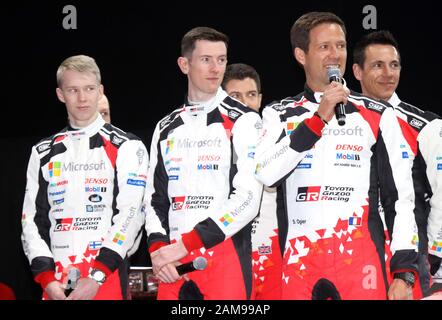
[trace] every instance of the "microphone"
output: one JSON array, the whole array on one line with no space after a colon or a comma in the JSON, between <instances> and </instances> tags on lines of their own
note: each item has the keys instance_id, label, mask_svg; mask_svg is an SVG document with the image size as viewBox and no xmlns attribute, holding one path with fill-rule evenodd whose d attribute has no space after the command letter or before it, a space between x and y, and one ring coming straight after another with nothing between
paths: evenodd
<instances>
[{"instance_id":1,"label":"microphone","mask_svg":"<svg viewBox=\"0 0 442 320\"><path fill-rule=\"evenodd\" d=\"M75 289L77 285L77 281L80 279L81 275L80 271L78 268L74 268L74 267L69 269L67 277L67 283L65 289L65 293L66 297Z\"/></svg>"},{"instance_id":2,"label":"microphone","mask_svg":"<svg viewBox=\"0 0 442 320\"><path fill-rule=\"evenodd\" d=\"M199 271L204 270L207 266L207 259L201 256L199 257L198 257L194 260L190 262L177 266L176 269L178 273L180 276L184 274L198 270Z\"/></svg>"},{"instance_id":3,"label":"microphone","mask_svg":"<svg viewBox=\"0 0 442 320\"><path fill-rule=\"evenodd\" d=\"M335 115L339 125L341 126L345 125L346 120L345 108L344 104L341 102L335 105ZM338 82L342 84L343 83L340 72L340 68L332 67L327 69L328 78L330 83L334 81Z\"/></svg>"}]
</instances>

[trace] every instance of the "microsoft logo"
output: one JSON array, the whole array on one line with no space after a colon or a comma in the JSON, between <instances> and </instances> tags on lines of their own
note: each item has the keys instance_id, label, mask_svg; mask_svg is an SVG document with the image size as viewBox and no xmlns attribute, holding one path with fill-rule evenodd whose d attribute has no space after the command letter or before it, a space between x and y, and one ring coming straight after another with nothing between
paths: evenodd
<instances>
[{"instance_id":1,"label":"microsoft logo","mask_svg":"<svg viewBox=\"0 0 442 320\"><path fill-rule=\"evenodd\" d=\"M61 162L50 162L49 165L49 173L50 177L56 177L60 176L61 166Z\"/></svg>"},{"instance_id":2,"label":"microsoft logo","mask_svg":"<svg viewBox=\"0 0 442 320\"><path fill-rule=\"evenodd\" d=\"M120 234L121 233L116 233L113 239L113 242L119 245L122 245L125 240L125 236Z\"/></svg>"},{"instance_id":3,"label":"microsoft logo","mask_svg":"<svg viewBox=\"0 0 442 320\"><path fill-rule=\"evenodd\" d=\"M224 216L220 218L220 220L226 227L234 221L230 215L229 214L225 214Z\"/></svg>"},{"instance_id":4,"label":"microsoft logo","mask_svg":"<svg viewBox=\"0 0 442 320\"><path fill-rule=\"evenodd\" d=\"M169 139L171 140L167 140L167 145L165 154L167 154L171 151L172 151L174 144L174 138Z\"/></svg>"}]
</instances>

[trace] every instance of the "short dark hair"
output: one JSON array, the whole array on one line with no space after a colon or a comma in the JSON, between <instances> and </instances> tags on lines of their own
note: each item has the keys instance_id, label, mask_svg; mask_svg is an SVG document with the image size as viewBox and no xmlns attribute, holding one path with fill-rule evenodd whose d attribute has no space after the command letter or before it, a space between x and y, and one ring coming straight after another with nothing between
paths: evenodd
<instances>
[{"instance_id":1,"label":"short dark hair","mask_svg":"<svg viewBox=\"0 0 442 320\"><path fill-rule=\"evenodd\" d=\"M224 42L227 49L229 40L228 36L212 28L206 27L196 27L187 32L183 37L181 43L181 56L185 56L189 57L195 49L195 45L196 41L201 40L205 40L213 42L217 42L219 41Z\"/></svg>"},{"instance_id":2,"label":"short dark hair","mask_svg":"<svg viewBox=\"0 0 442 320\"><path fill-rule=\"evenodd\" d=\"M250 78L254 80L257 86L258 93L261 93L261 84L259 75L256 70L252 67L246 64L240 63L232 64L227 66L226 71L224 75L223 81L221 86L225 89L226 84L231 80L243 80L246 78Z\"/></svg>"},{"instance_id":3,"label":"short dark hair","mask_svg":"<svg viewBox=\"0 0 442 320\"><path fill-rule=\"evenodd\" d=\"M399 55L399 47L397 42L393 35L389 31L385 30L378 31L372 32L363 36L356 44L353 51L353 62L359 65L363 69L366 57L365 51L368 46L377 44L382 45L391 45L396 49ZM400 54L399 59L400 61Z\"/></svg>"},{"instance_id":4,"label":"short dark hair","mask_svg":"<svg viewBox=\"0 0 442 320\"><path fill-rule=\"evenodd\" d=\"M308 52L310 41L310 31L317 26L321 24L328 23L334 23L339 25L342 29L346 36L346 30L344 22L338 16L333 13L329 12L310 12L303 15L295 21L291 29L290 34L291 45L293 50L297 47L301 48L304 52Z\"/></svg>"}]
</instances>

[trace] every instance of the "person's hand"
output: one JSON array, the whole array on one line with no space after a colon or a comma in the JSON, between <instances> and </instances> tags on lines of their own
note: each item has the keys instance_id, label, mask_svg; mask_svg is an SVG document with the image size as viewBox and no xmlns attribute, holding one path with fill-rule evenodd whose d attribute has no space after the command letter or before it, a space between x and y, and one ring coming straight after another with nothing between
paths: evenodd
<instances>
[{"instance_id":1,"label":"person's hand","mask_svg":"<svg viewBox=\"0 0 442 320\"><path fill-rule=\"evenodd\" d=\"M155 275L161 282L168 283L172 283L180 279L181 279L181 277L176 269L176 266L180 264L177 262L171 263L167 264L160 269Z\"/></svg>"},{"instance_id":2,"label":"person's hand","mask_svg":"<svg viewBox=\"0 0 442 320\"><path fill-rule=\"evenodd\" d=\"M90 278L81 278L78 282L76 287L66 299L67 300L92 300L96 295L100 287L98 283L94 280Z\"/></svg>"},{"instance_id":3,"label":"person's hand","mask_svg":"<svg viewBox=\"0 0 442 320\"><path fill-rule=\"evenodd\" d=\"M187 250L181 240L180 240L172 244L162 247L155 251L151 253L151 258L154 275L159 274L160 271L164 266L173 262L177 262L188 254ZM167 269L170 271L170 268Z\"/></svg>"},{"instance_id":4,"label":"person's hand","mask_svg":"<svg viewBox=\"0 0 442 320\"><path fill-rule=\"evenodd\" d=\"M61 282L57 281L52 281L46 286L45 291L47 295L49 300L62 300L66 299L63 286Z\"/></svg>"},{"instance_id":5,"label":"person's hand","mask_svg":"<svg viewBox=\"0 0 442 320\"><path fill-rule=\"evenodd\" d=\"M409 286L404 280L400 279L394 279L388 291L388 299L391 300L413 300L413 296L412 287Z\"/></svg>"},{"instance_id":6,"label":"person's hand","mask_svg":"<svg viewBox=\"0 0 442 320\"><path fill-rule=\"evenodd\" d=\"M328 122L332 119L335 112L335 108L336 104L341 103L346 104L348 97L350 93L349 89L345 87L340 83L333 81L326 88L323 93L319 107L317 112L322 118Z\"/></svg>"}]
</instances>

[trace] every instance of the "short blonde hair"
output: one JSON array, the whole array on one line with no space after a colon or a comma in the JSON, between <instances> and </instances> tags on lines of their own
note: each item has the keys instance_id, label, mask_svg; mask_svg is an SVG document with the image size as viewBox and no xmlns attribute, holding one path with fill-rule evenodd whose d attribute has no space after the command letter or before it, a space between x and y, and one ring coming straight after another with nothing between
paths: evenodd
<instances>
[{"instance_id":1,"label":"short blonde hair","mask_svg":"<svg viewBox=\"0 0 442 320\"><path fill-rule=\"evenodd\" d=\"M97 80L97 84L101 84L101 76L100 71L94 59L88 56L84 55L79 55L75 56L72 56L64 60L59 67L56 74L57 81L57 85L61 87L61 81L63 74L66 70L74 70L80 72L80 73L89 72L95 75Z\"/></svg>"}]
</instances>

